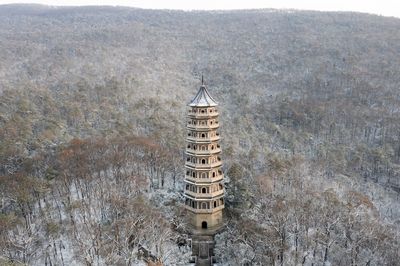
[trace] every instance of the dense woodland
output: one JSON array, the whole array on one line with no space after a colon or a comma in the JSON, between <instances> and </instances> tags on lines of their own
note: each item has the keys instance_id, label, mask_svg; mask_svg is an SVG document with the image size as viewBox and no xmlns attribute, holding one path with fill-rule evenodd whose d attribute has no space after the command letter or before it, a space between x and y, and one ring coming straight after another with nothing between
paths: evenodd
<instances>
[{"instance_id":1,"label":"dense woodland","mask_svg":"<svg viewBox=\"0 0 400 266\"><path fill-rule=\"evenodd\" d=\"M398 265L400 254L400 19L356 13L264 10L219 12L160 11L113 7L56 8L32 5L2 5L0 12L0 265L142 265L146 259L163 265L184 265L190 260L185 215L181 207L184 155L186 103L195 95L203 73L210 92L220 104L222 145L226 183L226 231L216 236L216 255L221 265Z\"/></svg>"}]
</instances>

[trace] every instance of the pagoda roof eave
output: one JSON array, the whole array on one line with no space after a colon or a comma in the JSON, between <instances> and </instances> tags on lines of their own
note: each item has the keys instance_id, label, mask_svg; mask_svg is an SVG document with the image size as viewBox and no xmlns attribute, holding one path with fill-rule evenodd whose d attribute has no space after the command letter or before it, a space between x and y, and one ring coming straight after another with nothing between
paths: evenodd
<instances>
[{"instance_id":1,"label":"pagoda roof eave","mask_svg":"<svg viewBox=\"0 0 400 266\"><path fill-rule=\"evenodd\" d=\"M205 85L202 85L199 90L195 97L193 99L188 105L188 106L193 107L213 107L218 105L218 103L212 98L207 89Z\"/></svg>"}]
</instances>

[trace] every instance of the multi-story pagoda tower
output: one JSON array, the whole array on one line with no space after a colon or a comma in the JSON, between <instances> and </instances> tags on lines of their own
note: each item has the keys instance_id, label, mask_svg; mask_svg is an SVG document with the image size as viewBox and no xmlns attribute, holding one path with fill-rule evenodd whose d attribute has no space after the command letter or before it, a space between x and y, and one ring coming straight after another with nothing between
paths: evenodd
<instances>
[{"instance_id":1,"label":"multi-story pagoda tower","mask_svg":"<svg viewBox=\"0 0 400 266\"><path fill-rule=\"evenodd\" d=\"M220 157L221 151L219 142L220 138L218 130L219 127L217 103L210 95L202 79L202 84L197 94L192 101L188 104L187 125L187 131L186 162L185 167L186 171L185 180L185 205L190 215L192 225L197 228L203 228L216 227L222 223L222 211L224 207L224 193L222 165L222 161Z\"/></svg>"}]
</instances>

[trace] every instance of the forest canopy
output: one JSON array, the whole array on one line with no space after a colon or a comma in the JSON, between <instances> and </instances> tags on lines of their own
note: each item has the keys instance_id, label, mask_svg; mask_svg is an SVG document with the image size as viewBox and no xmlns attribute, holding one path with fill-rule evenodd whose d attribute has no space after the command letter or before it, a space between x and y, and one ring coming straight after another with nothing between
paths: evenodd
<instances>
[{"instance_id":1,"label":"forest canopy","mask_svg":"<svg viewBox=\"0 0 400 266\"><path fill-rule=\"evenodd\" d=\"M132 266L142 261L138 254L145 249L164 265L175 265L188 260L188 251L178 249L176 242L185 235L185 220L180 207L184 162L186 105L196 93L202 74L211 94L219 103L226 192L226 209L227 230L217 237L216 252L221 263L236 265L259 265L266 262L278 265L396 265L400 256L400 114L400 19L356 13L266 10L213 12L157 11L118 7L48 7L36 5L2 5L0 11L0 263L104 265L112 262Z\"/></svg>"}]
</instances>

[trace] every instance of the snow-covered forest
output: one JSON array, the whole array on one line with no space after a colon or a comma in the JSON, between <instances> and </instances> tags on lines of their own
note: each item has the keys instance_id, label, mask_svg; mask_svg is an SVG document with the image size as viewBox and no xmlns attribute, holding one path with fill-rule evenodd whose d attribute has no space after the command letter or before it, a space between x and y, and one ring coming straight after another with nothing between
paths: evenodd
<instances>
[{"instance_id":1,"label":"snow-covered forest","mask_svg":"<svg viewBox=\"0 0 400 266\"><path fill-rule=\"evenodd\" d=\"M71 7L57 8L34 5L2 5L0 12L0 265L145 265L146 260L158 265L187 265L190 259L185 214L181 206L184 163L186 105L196 93L203 73L211 95L219 102L226 193L225 230L216 237L215 254L220 265L398 265L400 260L400 95L400 19L355 13L265 10L218 12L157 11L117 7Z\"/></svg>"}]
</instances>

